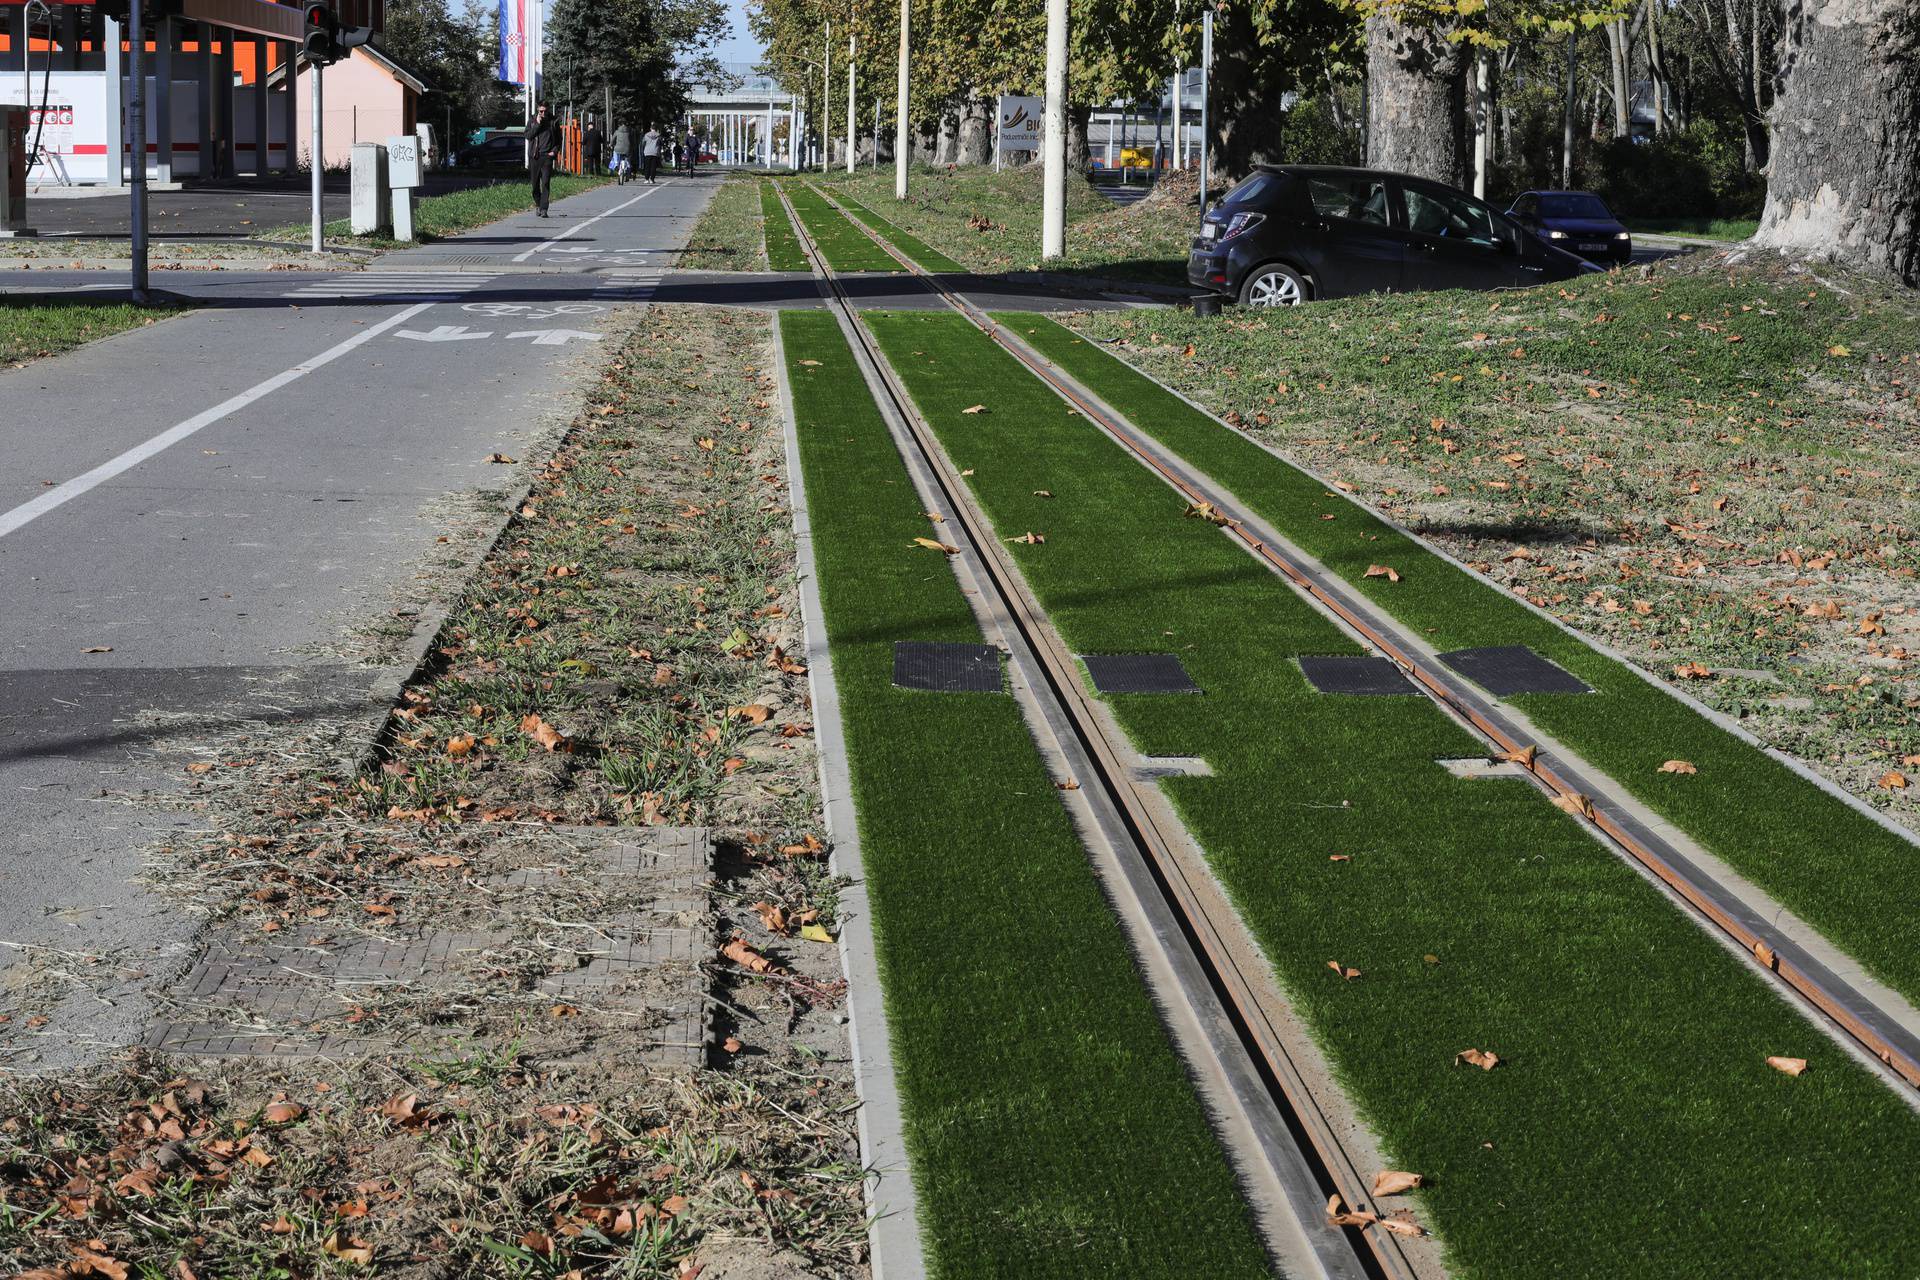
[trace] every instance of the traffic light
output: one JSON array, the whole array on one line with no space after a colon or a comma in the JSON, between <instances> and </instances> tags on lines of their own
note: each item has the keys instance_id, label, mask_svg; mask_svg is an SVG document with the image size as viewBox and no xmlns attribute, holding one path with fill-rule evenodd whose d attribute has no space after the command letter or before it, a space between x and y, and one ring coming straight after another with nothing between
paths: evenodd
<instances>
[{"instance_id":1,"label":"traffic light","mask_svg":"<svg viewBox=\"0 0 1920 1280\"><path fill-rule=\"evenodd\" d=\"M339 43L339 23L331 5L323 0L314 0L305 6L305 31L303 41L303 53L310 64L318 66L328 65L340 59L345 53Z\"/></svg>"},{"instance_id":2,"label":"traffic light","mask_svg":"<svg viewBox=\"0 0 1920 1280\"><path fill-rule=\"evenodd\" d=\"M372 26L342 27L330 0L311 0L305 7L305 33L303 41L303 52L310 64L329 65L347 57L351 49L369 43L374 33Z\"/></svg>"}]
</instances>

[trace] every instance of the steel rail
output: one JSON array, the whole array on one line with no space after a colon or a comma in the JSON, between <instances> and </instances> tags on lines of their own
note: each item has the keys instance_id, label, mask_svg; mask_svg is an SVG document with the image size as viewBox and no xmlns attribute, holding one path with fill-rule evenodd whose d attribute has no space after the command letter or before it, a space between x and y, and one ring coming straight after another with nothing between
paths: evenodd
<instances>
[{"instance_id":1,"label":"steel rail","mask_svg":"<svg viewBox=\"0 0 1920 1280\"><path fill-rule=\"evenodd\" d=\"M967 488L857 314L850 297L782 193L778 193L806 252L877 372L942 494L1000 606L1038 660L1050 696L1096 775L1088 780L1109 803L1205 973L1237 1038L1289 1125L1324 1194L1337 1194L1347 1207L1386 1218L1286 1048L1257 991L1271 985L1270 973L1249 974L1237 959L1217 916L1202 904L1201 895L1173 847L1173 836L1141 793L1124 748L1114 743L1078 675L1076 660L1027 594L1010 558L975 507ZM1361 1268L1372 1276L1408 1280L1419 1274L1392 1232L1348 1227L1340 1229Z\"/></svg>"},{"instance_id":2,"label":"steel rail","mask_svg":"<svg viewBox=\"0 0 1920 1280\"><path fill-rule=\"evenodd\" d=\"M1499 755L1519 765L1568 812L1647 872L1745 953L1750 961L1908 1085L1920 1090L1920 1037L1795 941L1769 929L1769 922L1743 905L1733 893L1637 819L1619 799L1531 740L1530 736L1453 675L1430 662L1400 632L1296 554L1252 533L1221 494L1196 474L1175 466L1148 444L1121 415L1006 330L988 314L915 263L834 201L834 207L965 317L1191 502L1208 502L1228 520L1224 528L1256 556L1319 603L1396 664L1427 694L1497 747ZM831 195L807 185L832 203Z\"/></svg>"}]
</instances>

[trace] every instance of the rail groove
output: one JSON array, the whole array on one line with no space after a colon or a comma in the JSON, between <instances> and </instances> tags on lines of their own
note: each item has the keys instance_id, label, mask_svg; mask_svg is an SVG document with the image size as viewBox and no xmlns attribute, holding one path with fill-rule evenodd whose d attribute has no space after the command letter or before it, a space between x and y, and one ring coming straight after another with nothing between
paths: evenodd
<instances>
[{"instance_id":1,"label":"rail groove","mask_svg":"<svg viewBox=\"0 0 1920 1280\"><path fill-rule=\"evenodd\" d=\"M1213 1011L1201 1010L1202 1022L1223 1021L1290 1137L1295 1166L1313 1180L1319 1197L1337 1194L1348 1207L1379 1212L1368 1186L1303 1077L1258 992L1271 986L1270 974L1248 973L1222 925L1225 903L1194 882L1173 846L1179 834L1168 830L1130 768L1125 746L1114 744L1078 673L1077 662L1025 592L1016 568L973 505L965 485L853 309L850 298L781 191L780 195L829 301L842 312L843 330L852 334L909 433L918 458L934 479L999 607L1037 660L1052 721L1068 728L1093 777L1081 780L1095 806L1104 804L1163 901L1218 1003ZM1318 1198L1310 1206L1292 1205L1304 1228L1338 1237L1339 1249L1320 1248L1321 1275L1360 1275L1407 1280L1429 1272L1411 1261L1397 1236L1377 1229L1330 1228ZM900 257L884 240L874 237L888 252Z\"/></svg>"}]
</instances>

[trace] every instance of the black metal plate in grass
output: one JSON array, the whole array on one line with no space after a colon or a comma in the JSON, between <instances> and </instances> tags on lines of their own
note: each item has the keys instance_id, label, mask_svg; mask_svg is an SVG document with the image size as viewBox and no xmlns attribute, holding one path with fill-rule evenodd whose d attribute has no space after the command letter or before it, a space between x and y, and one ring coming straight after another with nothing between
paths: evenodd
<instances>
[{"instance_id":1,"label":"black metal plate in grass","mask_svg":"<svg viewBox=\"0 0 1920 1280\"><path fill-rule=\"evenodd\" d=\"M1177 657L1170 654L1121 654L1117 655L1081 655L1097 691L1106 694L1196 694L1202 691L1192 680Z\"/></svg>"},{"instance_id":2,"label":"black metal plate in grass","mask_svg":"<svg viewBox=\"0 0 1920 1280\"><path fill-rule=\"evenodd\" d=\"M896 642L894 650L893 683L898 687L939 692L1002 692L1002 683L998 652L993 646L978 644L916 642Z\"/></svg>"},{"instance_id":3,"label":"black metal plate in grass","mask_svg":"<svg viewBox=\"0 0 1920 1280\"><path fill-rule=\"evenodd\" d=\"M1396 664L1386 658L1373 656L1301 656L1298 660L1303 672L1316 689L1324 693L1373 696L1414 694L1416 690Z\"/></svg>"},{"instance_id":4,"label":"black metal plate in grass","mask_svg":"<svg viewBox=\"0 0 1920 1280\"><path fill-rule=\"evenodd\" d=\"M1502 698L1527 693L1591 693L1591 687L1561 667L1537 654L1528 647L1515 645L1458 650L1440 655L1442 662L1496 696Z\"/></svg>"}]
</instances>

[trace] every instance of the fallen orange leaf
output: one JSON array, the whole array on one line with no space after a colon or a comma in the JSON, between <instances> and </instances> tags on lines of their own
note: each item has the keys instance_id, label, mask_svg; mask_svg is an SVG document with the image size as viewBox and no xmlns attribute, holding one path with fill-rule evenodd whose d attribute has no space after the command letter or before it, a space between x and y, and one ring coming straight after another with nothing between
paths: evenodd
<instances>
[{"instance_id":1,"label":"fallen orange leaf","mask_svg":"<svg viewBox=\"0 0 1920 1280\"><path fill-rule=\"evenodd\" d=\"M1769 1056L1766 1060L1767 1065L1789 1076L1797 1077L1807 1069L1808 1064L1807 1059L1781 1056Z\"/></svg>"},{"instance_id":2,"label":"fallen orange leaf","mask_svg":"<svg viewBox=\"0 0 1920 1280\"><path fill-rule=\"evenodd\" d=\"M1384 577L1391 583L1398 583L1402 578L1395 569L1389 566L1372 564L1367 569L1363 575L1364 578Z\"/></svg>"},{"instance_id":3,"label":"fallen orange leaf","mask_svg":"<svg viewBox=\"0 0 1920 1280\"><path fill-rule=\"evenodd\" d=\"M1493 1070L1501 1061L1498 1055L1491 1051L1483 1051L1476 1048L1469 1048L1456 1054L1455 1061L1456 1065L1463 1062L1487 1071Z\"/></svg>"},{"instance_id":4,"label":"fallen orange leaf","mask_svg":"<svg viewBox=\"0 0 1920 1280\"><path fill-rule=\"evenodd\" d=\"M1685 760L1672 759L1665 762L1659 767L1658 772L1685 775L1692 775L1698 773L1697 766Z\"/></svg>"},{"instance_id":5,"label":"fallen orange leaf","mask_svg":"<svg viewBox=\"0 0 1920 1280\"><path fill-rule=\"evenodd\" d=\"M1422 1186L1424 1179L1422 1174L1396 1170L1384 1170L1376 1174L1372 1188L1372 1195L1377 1196L1395 1195Z\"/></svg>"}]
</instances>

